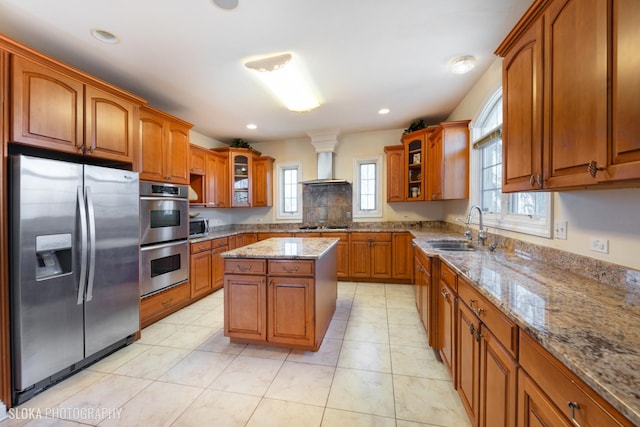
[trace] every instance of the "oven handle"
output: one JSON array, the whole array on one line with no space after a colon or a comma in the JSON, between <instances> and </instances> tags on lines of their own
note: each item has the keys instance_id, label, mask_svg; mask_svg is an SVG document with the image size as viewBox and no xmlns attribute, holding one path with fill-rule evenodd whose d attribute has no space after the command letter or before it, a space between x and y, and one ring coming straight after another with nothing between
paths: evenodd
<instances>
[{"instance_id":1,"label":"oven handle","mask_svg":"<svg viewBox=\"0 0 640 427\"><path fill-rule=\"evenodd\" d=\"M142 196L141 195L140 200L155 201L170 201L183 202L188 205L188 199L184 198L166 197L158 197L146 196Z\"/></svg>"},{"instance_id":2,"label":"oven handle","mask_svg":"<svg viewBox=\"0 0 640 427\"><path fill-rule=\"evenodd\" d=\"M172 242L156 244L153 245L143 246L140 248L141 252L146 251L159 249L181 245L188 245L189 241L187 240L181 240Z\"/></svg>"}]
</instances>

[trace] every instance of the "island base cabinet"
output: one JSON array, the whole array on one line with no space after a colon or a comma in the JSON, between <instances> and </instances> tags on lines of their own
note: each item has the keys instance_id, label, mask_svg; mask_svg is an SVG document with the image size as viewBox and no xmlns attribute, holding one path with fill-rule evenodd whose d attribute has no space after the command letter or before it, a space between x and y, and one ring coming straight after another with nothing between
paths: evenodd
<instances>
[{"instance_id":1,"label":"island base cabinet","mask_svg":"<svg viewBox=\"0 0 640 427\"><path fill-rule=\"evenodd\" d=\"M225 291L224 296L225 336L234 338L264 341L267 337L266 328L266 285L264 276L241 275L225 275L224 284Z\"/></svg>"},{"instance_id":2,"label":"island base cabinet","mask_svg":"<svg viewBox=\"0 0 640 427\"><path fill-rule=\"evenodd\" d=\"M298 345L313 345L313 313L314 309L313 292L314 279L304 278L272 277L269 281L267 298L269 302L267 310L268 321L267 334L268 341L275 343Z\"/></svg>"},{"instance_id":3,"label":"island base cabinet","mask_svg":"<svg viewBox=\"0 0 640 427\"><path fill-rule=\"evenodd\" d=\"M531 378L521 369L519 369L518 378L519 411L518 418L518 427L571 427L571 423L564 418L561 413L545 395Z\"/></svg>"}]
</instances>

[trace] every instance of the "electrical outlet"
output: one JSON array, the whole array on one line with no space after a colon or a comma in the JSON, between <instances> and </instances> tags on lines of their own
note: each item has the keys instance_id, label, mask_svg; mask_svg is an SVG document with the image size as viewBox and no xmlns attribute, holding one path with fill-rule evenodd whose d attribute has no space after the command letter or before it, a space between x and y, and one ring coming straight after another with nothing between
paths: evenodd
<instances>
[{"instance_id":1,"label":"electrical outlet","mask_svg":"<svg viewBox=\"0 0 640 427\"><path fill-rule=\"evenodd\" d=\"M566 240L567 238L567 228L568 224L567 221L556 221L554 225L554 237L557 239L561 239Z\"/></svg>"},{"instance_id":2,"label":"electrical outlet","mask_svg":"<svg viewBox=\"0 0 640 427\"><path fill-rule=\"evenodd\" d=\"M608 254L609 250L609 243L608 239L603 239L595 237L592 237L590 247L591 251L593 251Z\"/></svg>"}]
</instances>

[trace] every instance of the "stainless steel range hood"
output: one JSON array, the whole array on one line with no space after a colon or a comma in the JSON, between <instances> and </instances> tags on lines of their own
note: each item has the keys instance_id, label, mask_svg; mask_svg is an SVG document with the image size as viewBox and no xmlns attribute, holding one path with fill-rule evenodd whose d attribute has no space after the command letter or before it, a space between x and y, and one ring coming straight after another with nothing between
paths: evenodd
<instances>
[{"instance_id":1,"label":"stainless steel range hood","mask_svg":"<svg viewBox=\"0 0 640 427\"><path fill-rule=\"evenodd\" d=\"M349 184L349 182L343 179L338 179L334 178L334 151L338 143L337 136L338 132L334 130L333 131L313 132L307 132L311 139L311 144L315 147L317 155L317 179L302 182L303 185L330 185Z\"/></svg>"}]
</instances>

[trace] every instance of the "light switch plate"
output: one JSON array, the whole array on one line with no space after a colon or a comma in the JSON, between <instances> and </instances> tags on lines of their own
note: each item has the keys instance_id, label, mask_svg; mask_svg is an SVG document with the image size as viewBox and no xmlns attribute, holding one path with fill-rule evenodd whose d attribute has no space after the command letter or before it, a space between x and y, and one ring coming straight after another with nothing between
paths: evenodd
<instances>
[{"instance_id":1,"label":"light switch plate","mask_svg":"<svg viewBox=\"0 0 640 427\"><path fill-rule=\"evenodd\" d=\"M596 237L592 237L590 247L591 251L593 251L607 254L609 251L609 243L608 239L604 239Z\"/></svg>"},{"instance_id":2,"label":"light switch plate","mask_svg":"<svg viewBox=\"0 0 640 427\"><path fill-rule=\"evenodd\" d=\"M566 240L567 238L567 230L568 222L566 221L556 221L554 225L554 237L557 239L561 239Z\"/></svg>"}]
</instances>

